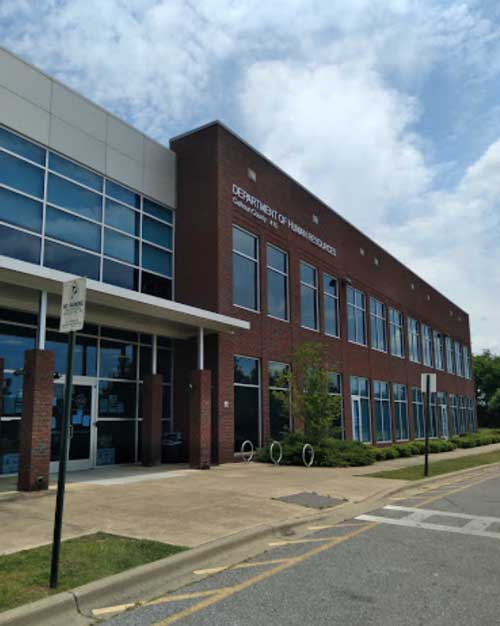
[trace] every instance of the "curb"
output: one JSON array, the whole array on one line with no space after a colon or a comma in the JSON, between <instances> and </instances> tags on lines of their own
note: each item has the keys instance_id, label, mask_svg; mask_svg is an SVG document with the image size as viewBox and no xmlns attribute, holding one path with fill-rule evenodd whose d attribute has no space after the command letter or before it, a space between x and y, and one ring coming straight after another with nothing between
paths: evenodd
<instances>
[{"instance_id":1,"label":"curb","mask_svg":"<svg viewBox=\"0 0 500 626\"><path fill-rule=\"evenodd\" d=\"M478 472L493 467L499 467L500 463L471 468L416 481L405 481L403 485L391 488L356 503L345 503L326 511L297 520L271 525L266 524L218 539L173 556L127 570L118 574L92 582L69 591L62 592L50 597L0 613L0 626L89 626L96 623L96 619L92 614L92 609L99 607L136 603L141 600L154 598L179 588L192 580L193 569L203 569L221 565L221 557L224 557L223 567L228 567L265 551L263 543L278 536L305 533L310 524L327 519L339 523L375 509L389 497L427 485L431 485L450 478Z\"/></svg>"}]
</instances>

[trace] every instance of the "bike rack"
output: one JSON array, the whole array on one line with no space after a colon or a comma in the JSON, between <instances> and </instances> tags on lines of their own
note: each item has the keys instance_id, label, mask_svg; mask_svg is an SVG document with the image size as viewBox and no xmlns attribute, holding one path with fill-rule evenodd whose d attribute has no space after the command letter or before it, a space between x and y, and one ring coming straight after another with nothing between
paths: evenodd
<instances>
[{"instance_id":1,"label":"bike rack","mask_svg":"<svg viewBox=\"0 0 500 626\"><path fill-rule=\"evenodd\" d=\"M278 441L273 441L270 446L269 454L270 458L274 465L278 466L280 463L283 457L283 449L281 443ZM273 455L273 451L276 446L279 450L279 454L277 459L275 459Z\"/></svg>"},{"instance_id":2,"label":"bike rack","mask_svg":"<svg viewBox=\"0 0 500 626\"><path fill-rule=\"evenodd\" d=\"M313 465L315 457L315 454L314 449L310 444L306 443L303 447L302 452L302 459L305 467L309 468ZM308 462L306 454L308 450L309 452L310 458Z\"/></svg>"},{"instance_id":3,"label":"bike rack","mask_svg":"<svg viewBox=\"0 0 500 626\"><path fill-rule=\"evenodd\" d=\"M253 443L249 440L246 440L242 443L241 448L241 454L244 462L247 463L251 462L253 460L255 453L255 451ZM246 449L249 445L250 449L246 451Z\"/></svg>"}]
</instances>

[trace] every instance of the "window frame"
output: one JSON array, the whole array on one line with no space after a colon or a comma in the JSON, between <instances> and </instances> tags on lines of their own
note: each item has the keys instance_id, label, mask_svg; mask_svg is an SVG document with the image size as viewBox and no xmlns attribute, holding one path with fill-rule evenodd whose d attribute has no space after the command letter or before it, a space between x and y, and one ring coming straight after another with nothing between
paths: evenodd
<instances>
[{"instance_id":1,"label":"window frame","mask_svg":"<svg viewBox=\"0 0 500 626\"><path fill-rule=\"evenodd\" d=\"M319 273L316 267L307 262L300 260L299 263L299 272L300 304L300 325L303 329L319 333L320 331L319 293L319 288L318 281ZM302 287L304 287L313 290L315 307L315 328L304 325L303 320L302 297ZM315 284L314 286L302 280L302 267L303 265L313 270L315 278Z\"/></svg>"},{"instance_id":2,"label":"window frame","mask_svg":"<svg viewBox=\"0 0 500 626\"><path fill-rule=\"evenodd\" d=\"M395 434L394 434L395 440L399 442L404 441L410 441L410 435L409 411L408 402L408 390L407 385L400 383L392 383L392 389L394 408ZM401 405L404 405L406 417L406 429L409 437L401 438L397 437L398 431L398 420L400 424L400 433L402 432L401 425ZM396 388L400 388L404 389L405 396L405 400L400 400L396 395Z\"/></svg>"},{"instance_id":3,"label":"window frame","mask_svg":"<svg viewBox=\"0 0 500 626\"><path fill-rule=\"evenodd\" d=\"M388 381L372 380L373 389L372 390L375 413L375 440L377 444L392 443L394 434L393 432L391 398L391 387ZM383 407L388 408L389 426L389 439L379 439L377 431L377 410L378 408L381 412L382 419L384 415ZM387 391L387 397L383 398L382 392L377 392L377 386L380 386L384 385Z\"/></svg>"},{"instance_id":4,"label":"window frame","mask_svg":"<svg viewBox=\"0 0 500 626\"><path fill-rule=\"evenodd\" d=\"M422 362L422 358L421 333L421 327L420 322L415 318L409 317L407 318L408 336L408 355L409 359L412 363L416 363L420 364ZM412 352L415 346L417 351L417 355L415 358ZM412 327L412 323L416 324L413 331Z\"/></svg>"},{"instance_id":5,"label":"window frame","mask_svg":"<svg viewBox=\"0 0 500 626\"><path fill-rule=\"evenodd\" d=\"M423 366L431 368L434 368L433 340L433 331L429 324L421 323L420 327L422 347L421 352L421 361Z\"/></svg>"},{"instance_id":6,"label":"window frame","mask_svg":"<svg viewBox=\"0 0 500 626\"><path fill-rule=\"evenodd\" d=\"M335 277L325 272L322 273L323 283L323 316L324 332L325 336L339 339L341 336L340 313L340 291L339 293L340 285L339 280ZM327 301L331 304L330 300L334 301L337 335L326 331L326 311ZM335 296L325 291L325 279L327 278L331 281L335 281L336 285L336 294Z\"/></svg>"},{"instance_id":7,"label":"window frame","mask_svg":"<svg viewBox=\"0 0 500 626\"><path fill-rule=\"evenodd\" d=\"M369 301L370 333L370 346L373 350L384 353L387 353L388 349L387 336L387 308L384 302L370 295ZM375 340L380 341L379 332L382 329L383 349L373 344ZM379 315L377 309L380 305L383 315ZM374 334L374 327L376 331Z\"/></svg>"},{"instance_id":8,"label":"window frame","mask_svg":"<svg viewBox=\"0 0 500 626\"><path fill-rule=\"evenodd\" d=\"M350 304L348 294L346 298L347 316L347 338L349 343L364 347L368 347L367 318L366 312L367 302L366 293L350 285L347 285L347 295L351 290L354 296L353 298L354 302ZM355 334L358 335L358 326L356 312L361 310L363 321L363 332L365 341L363 343L350 338L349 327L349 307L353 308L354 312ZM362 294L364 307L359 307L356 303L356 293Z\"/></svg>"},{"instance_id":9,"label":"window frame","mask_svg":"<svg viewBox=\"0 0 500 626\"><path fill-rule=\"evenodd\" d=\"M290 299L289 276L289 253L268 241L266 244L266 259L267 305L267 316L278 321L290 322ZM285 279L285 303L286 317L284 318L278 317L269 313L269 273L272 272L278 274ZM272 248L285 256L286 266L286 272L282 272L282 271L269 265L269 258L268 249Z\"/></svg>"},{"instance_id":10,"label":"window frame","mask_svg":"<svg viewBox=\"0 0 500 626\"><path fill-rule=\"evenodd\" d=\"M291 365L280 361L268 360L267 366L268 380L269 411L269 431L271 435L271 425L270 400L271 392L274 391L283 392L287 394L288 398L288 432L292 432L293 430L292 412L291 399L291 389L289 384L287 387L278 387L270 384L270 367L272 363L278 365L286 367L291 372Z\"/></svg>"},{"instance_id":11,"label":"window frame","mask_svg":"<svg viewBox=\"0 0 500 626\"><path fill-rule=\"evenodd\" d=\"M258 391L258 440L256 443L255 447L260 446L262 441L262 371L261 358L252 356L235 353L233 355L233 411L234 409L234 387L256 388ZM257 362L258 384L244 383L238 383L234 380L235 358L244 358L253 360ZM234 455L242 455L241 451L234 450ZM236 427L236 418L234 421L234 432Z\"/></svg>"},{"instance_id":12,"label":"window frame","mask_svg":"<svg viewBox=\"0 0 500 626\"><path fill-rule=\"evenodd\" d=\"M403 313L399 310L389 306L389 347L391 356L403 359L405 358L406 350L405 352L404 325L404 317ZM394 352L393 343L393 329L395 329L394 333L398 332L400 337L401 345L401 354ZM394 313L398 315L400 320L400 324L399 324L391 320L391 313Z\"/></svg>"},{"instance_id":13,"label":"window frame","mask_svg":"<svg viewBox=\"0 0 500 626\"><path fill-rule=\"evenodd\" d=\"M244 228L233 223L231 231L232 240L231 243L232 255L231 262L236 254L243 258L252 261L255 265L255 278L256 300L256 307L255 309L247 307L243 305L235 303L234 290L234 271L232 268L232 305L234 306L253 313L260 313L261 309L260 278L260 238L256 235ZM234 247L234 238L233 234L235 229L252 237L256 242L256 257L253 258L246 254L236 250Z\"/></svg>"}]
</instances>

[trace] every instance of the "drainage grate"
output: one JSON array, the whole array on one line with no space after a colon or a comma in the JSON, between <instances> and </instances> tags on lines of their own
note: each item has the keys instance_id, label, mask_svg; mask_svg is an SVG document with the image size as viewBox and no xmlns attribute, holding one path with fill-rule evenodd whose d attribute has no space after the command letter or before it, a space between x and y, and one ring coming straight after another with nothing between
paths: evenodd
<instances>
[{"instance_id":1,"label":"drainage grate","mask_svg":"<svg viewBox=\"0 0 500 626\"><path fill-rule=\"evenodd\" d=\"M302 506L309 508L320 509L330 508L338 505L345 501L344 499L321 495L314 492L303 492L278 498L272 498L275 500L281 501Z\"/></svg>"}]
</instances>

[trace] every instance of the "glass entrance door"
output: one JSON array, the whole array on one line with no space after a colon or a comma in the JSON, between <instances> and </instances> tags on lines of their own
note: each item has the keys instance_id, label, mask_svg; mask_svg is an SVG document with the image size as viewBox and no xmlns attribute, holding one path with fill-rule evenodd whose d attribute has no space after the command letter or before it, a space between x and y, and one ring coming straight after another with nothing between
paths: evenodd
<instances>
[{"instance_id":1,"label":"glass entrance door","mask_svg":"<svg viewBox=\"0 0 500 626\"><path fill-rule=\"evenodd\" d=\"M95 447L94 443L95 421L95 384L91 382L81 382L78 378L74 381L70 418L70 437L68 459L68 470L88 469L94 465ZM51 463L50 468L51 472L57 471L60 458L61 435L64 410L64 383L58 382L54 386L54 392L51 431Z\"/></svg>"}]
</instances>

